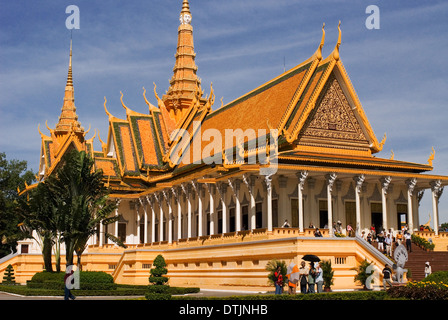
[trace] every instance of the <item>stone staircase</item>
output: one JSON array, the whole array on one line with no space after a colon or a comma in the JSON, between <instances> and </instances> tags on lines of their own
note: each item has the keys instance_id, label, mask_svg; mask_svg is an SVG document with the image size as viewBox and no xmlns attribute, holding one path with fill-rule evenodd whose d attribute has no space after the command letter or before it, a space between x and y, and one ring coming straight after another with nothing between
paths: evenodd
<instances>
[{"instance_id":1,"label":"stone staircase","mask_svg":"<svg viewBox=\"0 0 448 320\"><path fill-rule=\"evenodd\" d=\"M413 243L412 246L412 252L409 253L408 260L406 264L405 268L410 269L412 273L412 280L419 281L424 279L424 275L425 263L429 262L432 268L432 272L441 271L448 271L448 252L441 252L427 251L419 247Z\"/></svg>"}]
</instances>

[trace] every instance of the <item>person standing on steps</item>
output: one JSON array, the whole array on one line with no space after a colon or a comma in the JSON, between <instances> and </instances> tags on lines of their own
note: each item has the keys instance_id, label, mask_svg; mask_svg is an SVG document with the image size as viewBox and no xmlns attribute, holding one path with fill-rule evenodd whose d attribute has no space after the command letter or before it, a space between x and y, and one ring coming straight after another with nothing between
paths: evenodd
<instances>
[{"instance_id":1,"label":"person standing on steps","mask_svg":"<svg viewBox=\"0 0 448 320\"><path fill-rule=\"evenodd\" d=\"M425 265L425 279L428 276L432 273L431 267L429 262L426 262Z\"/></svg>"}]
</instances>

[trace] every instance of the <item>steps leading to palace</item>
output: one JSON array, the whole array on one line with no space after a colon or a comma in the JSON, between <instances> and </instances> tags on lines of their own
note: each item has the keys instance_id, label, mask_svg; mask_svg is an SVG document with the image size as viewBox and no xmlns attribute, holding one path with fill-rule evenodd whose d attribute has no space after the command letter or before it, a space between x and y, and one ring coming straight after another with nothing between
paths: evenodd
<instances>
[{"instance_id":1,"label":"steps leading to palace","mask_svg":"<svg viewBox=\"0 0 448 320\"><path fill-rule=\"evenodd\" d=\"M406 264L405 268L410 269L412 273L412 280L416 280L418 281L424 279L424 275L425 263L428 262L431 264L432 272L441 271L448 271L448 252L441 252L427 251L421 248L414 244L412 244L412 252L409 252L408 261Z\"/></svg>"}]
</instances>

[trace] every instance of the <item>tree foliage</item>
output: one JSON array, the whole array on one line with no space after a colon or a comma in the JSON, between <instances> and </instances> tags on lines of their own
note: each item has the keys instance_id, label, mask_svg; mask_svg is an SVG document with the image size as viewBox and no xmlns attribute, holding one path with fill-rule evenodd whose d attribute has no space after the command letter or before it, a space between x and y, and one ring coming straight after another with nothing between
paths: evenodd
<instances>
[{"instance_id":1,"label":"tree foliage","mask_svg":"<svg viewBox=\"0 0 448 320\"><path fill-rule=\"evenodd\" d=\"M0 258L16 251L17 241L20 240L22 235L17 226L20 221L19 217L15 214L15 209L19 197L17 189L23 190L25 188L25 184L30 184L33 182L35 175L31 170L27 170L27 161L11 160L6 160L6 154L0 152Z\"/></svg>"},{"instance_id":2,"label":"tree foliage","mask_svg":"<svg viewBox=\"0 0 448 320\"><path fill-rule=\"evenodd\" d=\"M64 155L56 172L49 176L35 188L35 191L30 193L22 206L23 224L30 230L37 230L40 235L49 242L50 248L55 244L59 245L61 241L65 244L66 252L66 265L73 265L75 251L78 257L78 266L81 267L81 256L87 245L88 239L96 233L100 224L107 225L118 220L118 216L111 215L116 207L116 203L109 200L109 192L103 181L103 175L101 170L94 170L94 160L83 151L72 150ZM121 246L125 246L119 239L107 232L104 236Z\"/></svg>"}]
</instances>

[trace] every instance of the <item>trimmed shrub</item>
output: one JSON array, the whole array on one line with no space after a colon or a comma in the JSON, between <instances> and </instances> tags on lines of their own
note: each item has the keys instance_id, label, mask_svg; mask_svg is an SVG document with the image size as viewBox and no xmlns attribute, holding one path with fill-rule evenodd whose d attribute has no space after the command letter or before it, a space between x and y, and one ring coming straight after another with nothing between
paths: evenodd
<instances>
[{"instance_id":1,"label":"trimmed shrub","mask_svg":"<svg viewBox=\"0 0 448 320\"><path fill-rule=\"evenodd\" d=\"M117 286L113 281L113 277L105 272L95 271L80 271L80 290L115 290ZM27 287L35 289L63 290L65 286L64 282L65 272L48 272L44 271L35 274L30 281L27 281Z\"/></svg>"}]
</instances>

